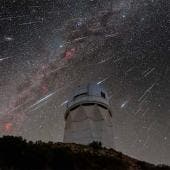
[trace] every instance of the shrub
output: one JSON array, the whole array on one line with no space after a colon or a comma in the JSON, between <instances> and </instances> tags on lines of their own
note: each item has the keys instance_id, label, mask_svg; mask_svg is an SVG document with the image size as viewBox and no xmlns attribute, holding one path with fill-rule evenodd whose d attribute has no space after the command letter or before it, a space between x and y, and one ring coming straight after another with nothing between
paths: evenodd
<instances>
[{"instance_id":1,"label":"shrub","mask_svg":"<svg viewBox=\"0 0 170 170\"><path fill-rule=\"evenodd\" d=\"M98 141L94 141L88 145L94 149L101 149L102 147L102 143Z\"/></svg>"}]
</instances>

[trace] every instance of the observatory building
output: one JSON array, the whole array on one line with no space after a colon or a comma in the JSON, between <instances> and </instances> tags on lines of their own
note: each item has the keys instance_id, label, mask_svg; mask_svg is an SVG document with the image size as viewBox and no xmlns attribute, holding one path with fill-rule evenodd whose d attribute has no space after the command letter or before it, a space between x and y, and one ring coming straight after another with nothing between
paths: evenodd
<instances>
[{"instance_id":1,"label":"observatory building","mask_svg":"<svg viewBox=\"0 0 170 170\"><path fill-rule=\"evenodd\" d=\"M65 121L64 142L67 143L71 143L88 144L94 141L96 141L101 142L103 146L109 147L113 147L113 136L112 117L112 113L110 109L109 100L108 96L105 90L100 86L96 84L89 84L85 86L79 86L75 91L67 104L67 108L65 114Z\"/></svg>"}]
</instances>

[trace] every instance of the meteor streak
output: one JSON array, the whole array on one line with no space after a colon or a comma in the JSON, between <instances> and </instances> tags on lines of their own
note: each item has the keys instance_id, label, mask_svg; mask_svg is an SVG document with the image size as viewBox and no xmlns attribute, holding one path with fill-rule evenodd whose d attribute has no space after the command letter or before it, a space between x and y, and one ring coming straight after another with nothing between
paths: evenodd
<instances>
[{"instance_id":1,"label":"meteor streak","mask_svg":"<svg viewBox=\"0 0 170 170\"><path fill-rule=\"evenodd\" d=\"M104 79L98 82L97 85L99 85L103 83L107 80L108 80L110 76L108 77L107 77Z\"/></svg>"},{"instance_id":2,"label":"meteor streak","mask_svg":"<svg viewBox=\"0 0 170 170\"><path fill-rule=\"evenodd\" d=\"M38 105L43 102L47 100L55 94L57 92L54 92L42 98L35 103L29 107L29 109L33 108L33 107Z\"/></svg>"},{"instance_id":3,"label":"meteor streak","mask_svg":"<svg viewBox=\"0 0 170 170\"><path fill-rule=\"evenodd\" d=\"M0 62L11 58L13 57L6 57L4 58L0 58Z\"/></svg>"}]
</instances>

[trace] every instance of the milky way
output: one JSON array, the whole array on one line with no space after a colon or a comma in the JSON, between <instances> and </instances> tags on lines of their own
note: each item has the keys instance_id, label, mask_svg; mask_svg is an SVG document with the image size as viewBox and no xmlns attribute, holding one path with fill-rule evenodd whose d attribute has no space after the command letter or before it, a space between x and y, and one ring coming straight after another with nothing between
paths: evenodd
<instances>
[{"instance_id":1,"label":"milky way","mask_svg":"<svg viewBox=\"0 0 170 170\"><path fill-rule=\"evenodd\" d=\"M64 123L64 109L71 93L78 85L87 83L92 81L104 86L109 94L110 101L114 114L113 119L114 125L115 147L116 149L136 158L155 163L163 163L170 164L170 108L169 104L170 100L170 88L169 84L170 80L170 60L168 56L168 0L110 0L102 1L96 0L90 1L78 0L50 0L46 1L22 0L2 0L0 4L0 97L0 135L19 135L29 140L58 141L62 141L63 137Z\"/></svg>"}]
</instances>

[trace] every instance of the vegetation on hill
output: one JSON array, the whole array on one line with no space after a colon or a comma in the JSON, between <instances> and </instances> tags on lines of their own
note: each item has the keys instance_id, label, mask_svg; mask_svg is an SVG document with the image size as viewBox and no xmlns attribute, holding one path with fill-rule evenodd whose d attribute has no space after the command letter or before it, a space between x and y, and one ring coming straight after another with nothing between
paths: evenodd
<instances>
[{"instance_id":1,"label":"vegetation on hill","mask_svg":"<svg viewBox=\"0 0 170 170\"><path fill-rule=\"evenodd\" d=\"M53 143L54 142L44 143L38 140L36 143L28 142L20 137L4 136L6 137L0 138L0 170L170 170L170 167L162 165L157 166L133 159L127 156L123 155L123 154L112 149L107 149L102 147L100 142L94 142L88 145L89 146L75 144Z\"/></svg>"}]
</instances>

